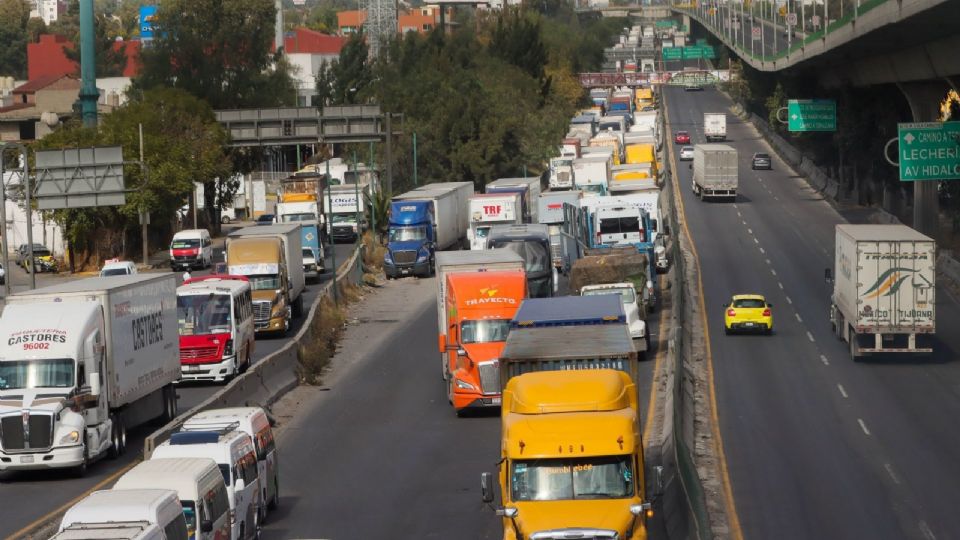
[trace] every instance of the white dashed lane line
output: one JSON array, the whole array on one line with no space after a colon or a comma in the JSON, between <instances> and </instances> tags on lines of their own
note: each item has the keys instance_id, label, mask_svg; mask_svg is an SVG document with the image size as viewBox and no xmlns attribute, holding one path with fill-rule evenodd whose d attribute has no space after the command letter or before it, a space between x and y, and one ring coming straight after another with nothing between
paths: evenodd
<instances>
[{"instance_id":1,"label":"white dashed lane line","mask_svg":"<svg viewBox=\"0 0 960 540\"><path fill-rule=\"evenodd\" d=\"M921 520L918 525L921 532L927 540L936 540L936 537L925 521Z\"/></svg>"},{"instance_id":2,"label":"white dashed lane line","mask_svg":"<svg viewBox=\"0 0 960 540\"><path fill-rule=\"evenodd\" d=\"M761 254L765 254L765 252L764 248L760 247L759 249L761 253Z\"/></svg>"},{"instance_id":3,"label":"white dashed lane line","mask_svg":"<svg viewBox=\"0 0 960 540\"><path fill-rule=\"evenodd\" d=\"M792 305L792 299L788 296L787 295L786 299L788 303Z\"/></svg>"},{"instance_id":4,"label":"white dashed lane line","mask_svg":"<svg viewBox=\"0 0 960 540\"><path fill-rule=\"evenodd\" d=\"M785 289L784 288L783 284L781 283L783 282L778 282L778 285L781 290Z\"/></svg>"},{"instance_id":5,"label":"white dashed lane line","mask_svg":"<svg viewBox=\"0 0 960 540\"><path fill-rule=\"evenodd\" d=\"M870 436L871 434L865 423L862 419L858 418L857 420L861 428L865 434L865 435Z\"/></svg>"},{"instance_id":6,"label":"white dashed lane line","mask_svg":"<svg viewBox=\"0 0 960 540\"><path fill-rule=\"evenodd\" d=\"M825 365L829 365L829 361L824 355L820 355L820 358L823 364Z\"/></svg>"},{"instance_id":7,"label":"white dashed lane line","mask_svg":"<svg viewBox=\"0 0 960 540\"><path fill-rule=\"evenodd\" d=\"M812 334L808 331L806 333L808 338L811 342L815 342L815 340Z\"/></svg>"},{"instance_id":8,"label":"white dashed lane line","mask_svg":"<svg viewBox=\"0 0 960 540\"><path fill-rule=\"evenodd\" d=\"M885 463L884 466L888 474L894 482L894 483L899 485L900 481L893 468L889 463Z\"/></svg>"},{"instance_id":9,"label":"white dashed lane line","mask_svg":"<svg viewBox=\"0 0 960 540\"><path fill-rule=\"evenodd\" d=\"M798 321L798 322L802 323L803 322L801 316L800 317L799 313L795 313L795 316Z\"/></svg>"},{"instance_id":10,"label":"white dashed lane line","mask_svg":"<svg viewBox=\"0 0 960 540\"><path fill-rule=\"evenodd\" d=\"M845 399L848 398L848 395L843 386L844 385L838 384L837 386L839 391L841 394Z\"/></svg>"}]
</instances>

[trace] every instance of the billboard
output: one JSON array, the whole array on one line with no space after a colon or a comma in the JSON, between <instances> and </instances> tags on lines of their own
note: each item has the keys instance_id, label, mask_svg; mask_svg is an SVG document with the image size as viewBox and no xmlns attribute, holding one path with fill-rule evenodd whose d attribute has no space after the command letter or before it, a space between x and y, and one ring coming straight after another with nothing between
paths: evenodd
<instances>
[{"instance_id":1,"label":"billboard","mask_svg":"<svg viewBox=\"0 0 960 540\"><path fill-rule=\"evenodd\" d=\"M140 36L141 40L149 40L155 37L157 13L158 7L154 5L145 5L140 7L140 14L139 18L140 24Z\"/></svg>"}]
</instances>

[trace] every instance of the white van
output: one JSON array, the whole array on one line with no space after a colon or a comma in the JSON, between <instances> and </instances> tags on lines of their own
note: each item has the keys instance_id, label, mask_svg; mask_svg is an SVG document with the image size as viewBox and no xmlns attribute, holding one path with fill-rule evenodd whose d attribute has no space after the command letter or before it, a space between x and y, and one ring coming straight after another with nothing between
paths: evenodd
<instances>
[{"instance_id":1,"label":"white van","mask_svg":"<svg viewBox=\"0 0 960 540\"><path fill-rule=\"evenodd\" d=\"M209 232L205 229L182 230L175 234L170 244L170 263L173 270L183 269L204 268L211 266L213 259L213 251L212 242Z\"/></svg>"},{"instance_id":2,"label":"white van","mask_svg":"<svg viewBox=\"0 0 960 540\"><path fill-rule=\"evenodd\" d=\"M268 509L275 510L279 505L279 474L278 455L270 422L264 410L259 407L236 407L202 411L193 416L184 423L180 430L186 431L222 430L230 428L246 433L252 437L256 453L261 489L261 501L267 501Z\"/></svg>"},{"instance_id":3,"label":"white van","mask_svg":"<svg viewBox=\"0 0 960 540\"><path fill-rule=\"evenodd\" d=\"M170 439L154 449L151 459L158 458L184 458L189 457L214 459L221 471L227 488L232 518L232 540L245 540L258 537L262 518L265 512L261 504L259 478L256 456L251 437L245 433L226 429L221 431L182 431L173 434Z\"/></svg>"},{"instance_id":4,"label":"white van","mask_svg":"<svg viewBox=\"0 0 960 540\"><path fill-rule=\"evenodd\" d=\"M225 381L250 367L255 345L252 293L249 281L245 276L212 275L192 278L177 288L177 312L182 380Z\"/></svg>"},{"instance_id":5,"label":"white van","mask_svg":"<svg viewBox=\"0 0 960 540\"><path fill-rule=\"evenodd\" d=\"M636 348L641 352L649 350L649 335L647 331L645 320L641 317L637 292L635 286L627 281L619 283L613 283L583 286L580 291L581 296L589 296L609 294L615 294L620 295L626 317L631 339L643 341Z\"/></svg>"},{"instance_id":6,"label":"white van","mask_svg":"<svg viewBox=\"0 0 960 540\"><path fill-rule=\"evenodd\" d=\"M93 530L102 532L108 530L119 532L123 531L123 538L161 538L167 540L188 539L188 531L181 504L176 492L168 489L131 489L129 490L117 490L95 491L80 501L68 510L60 522L59 533L68 533L57 538L100 538L105 536L93 534ZM80 531L87 531L85 536L77 536ZM149 525L157 526L153 530Z\"/></svg>"},{"instance_id":7,"label":"white van","mask_svg":"<svg viewBox=\"0 0 960 540\"><path fill-rule=\"evenodd\" d=\"M70 526L52 536L49 540L167 540L162 529L158 526L144 521L117 521L119 522L101 523L96 524L78 523ZM188 538L185 534L184 538Z\"/></svg>"},{"instance_id":8,"label":"white van","mask_svg":"<svg viewBox=\"0 0 960 540\"><path fill-rule=\"evenodd\" d=\"M138 273L136 266L132 261L121 261L117 259L111 259L106 261L100 272L99 277L105 277L123 275L134 275Z\"/></svg>"},{"instance_id":9,"label":"white van","mask_svg":"<svg viewBox=\"0 0 960 540\"><path fill-rule=\"evenodd\" d=\"M189 535L192 540L217 540L229 538L231 533L231 508L223 474L215 461L209 458L182 458L180 459L152 459L140 463L121 477L114 486L112 490L149 489L166 489L175 491L180 500Z\"/></svg>"}]
</instances>

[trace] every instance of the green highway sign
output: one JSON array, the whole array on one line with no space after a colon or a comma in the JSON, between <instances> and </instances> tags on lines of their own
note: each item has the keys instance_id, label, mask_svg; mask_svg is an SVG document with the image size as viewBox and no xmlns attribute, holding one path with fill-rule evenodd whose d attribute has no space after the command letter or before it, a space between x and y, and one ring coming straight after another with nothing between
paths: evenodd
<instances>
[{"instance_id":1,"label":"green highway sign","mask_svg":"<svg viewBox=\"0 0 960 540\"><path fill-rule=\"evenodd\" d=\"M655 28L668 28L675 27L679 24L678 21L670 19L671 20L661 20L655 21Z\"/></svg>"},{"instance_id":2,"label":"green highway sign","mask_svg":"<svg viewBox=\"0 0 960 540\"><path fill-rule=\"evenodd\" d=\"M707 45L707 40L704 38L700 38L696 40L696 45L700 46L704 46Z\"/></svg>"},{"instance_id":3,"label":"green highway sign","mask_svg":"<svg viewBox=\"0 0 960 540\"><path fill-rule=\"evenodd\" d=\"M683 53L683 48L673 47L664 47L662 50L662 54L663 60L680 60L684 58Z\"/></svg>"},{"instance_id":4,"label":"green highway sign","mask_svg":"<svg viewBox=\"0 0 960 540\"><path fill-rule=\"evenodd\" d=\"M791 132L836 131L836 101L827 99L807 99L805 100L788 100L787 114L788 118L788 130Z\"/></svg>"},{"instance_id":5,"label":"green highway sign","mask_svg":"<svg viewBox=\"0 0 960 540\"><path fill-rule=\"evenodd\" d=\"M708 59L715 59L716 57L715 50L713 46L706 45L702 46L703 52L703 58Z\"/></svg>"},{"instance_id":6,"label":"green highway sign","mask_svg":"<svg viewBox=\"0 0 960 540\"><path fill-rule=\"evenodd\" d=\"M960 179L960 122L902 123L898 124L899 161L900 181L951 180Z\"/></svg>"}]
</instances>

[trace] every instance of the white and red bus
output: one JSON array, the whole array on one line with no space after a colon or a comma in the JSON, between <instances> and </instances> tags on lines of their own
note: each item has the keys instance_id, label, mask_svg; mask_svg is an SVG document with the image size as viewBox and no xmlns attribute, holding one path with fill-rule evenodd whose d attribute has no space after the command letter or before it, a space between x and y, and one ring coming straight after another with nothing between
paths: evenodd
<instances>
[{"instance_id":1,"label":"white and red bus","mask_svg":"<svg viewBox=\"0 0 960 540\"><path fill-rule=\"evenodd\" d=\"M223 382L247 369L251 364L254 347L253 311L251 289L248 279L243 276L217 275L188 279L177 290L177 306L182 380Z\"/></svg>"}]
</instances>

